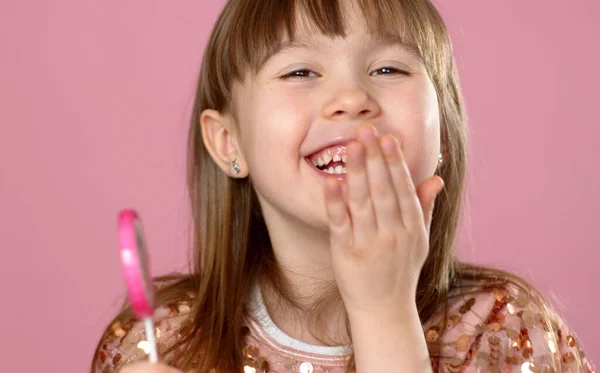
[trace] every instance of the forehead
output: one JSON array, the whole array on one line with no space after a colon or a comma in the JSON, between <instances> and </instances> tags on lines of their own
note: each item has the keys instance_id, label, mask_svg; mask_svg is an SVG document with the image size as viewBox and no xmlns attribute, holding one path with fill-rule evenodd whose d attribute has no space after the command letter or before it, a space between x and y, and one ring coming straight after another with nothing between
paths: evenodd
<instances>
[{"instance_id":1,"label":"forehead","mask_svg":"<svg viewBox=\"0 0 600 373\"><path fill-rule=\"evenodd\" d=\"M276 44L272 47L267 59L276 54L291 52L298 50L308 50L314 52L324 52L330 45L332 39L343 40L351 37L357 41L358 46L373 49L383 48L392 46L399 47L420 58L419 48L407 31L402 9L396 9L396 18L392 19L393 12L383 12L376 8L366 6L360 7L356 1L350 0L341 0L334 3L342 6L327 22L316 16L314 10L303 2L296 3L294 14L288 21L292 24L284 26Z\"/></svg>"},{"instance_id":2,"label":"forehead","mask_svg":"<svg viewBox=\"0 0 600 373\"><path fill-rule=\"evenodd\" d=\"M316 53L323 53L329 51L330 43L332 39L345 40L347 37L338 37L329 39L323 35L300 35L295 36L293 39L286 37L281 40L274 54L278 54L291 53L295 51L310 51ZM393 47L400 48L410 53L416 58L421 58L418 49L413 43L398 35L382 34L374 34L370 32L358 35L355 47L357 47L361 50L369 49L373 50L382 49L389 47Z\"/></svg>"}]
</instances>

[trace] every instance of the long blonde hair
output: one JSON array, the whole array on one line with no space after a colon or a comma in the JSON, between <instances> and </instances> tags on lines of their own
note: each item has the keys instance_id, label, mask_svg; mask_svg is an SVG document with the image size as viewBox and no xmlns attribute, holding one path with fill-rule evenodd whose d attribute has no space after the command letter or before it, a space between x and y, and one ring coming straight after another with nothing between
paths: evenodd
<instances>
[{"instance_id":1,"label":"long blonde hair","mask_svg":"<svg viewBox=\"0 0 600 373\"><path fill-rule=\"evenodd\" d=\"M193 267L190 274L159 278L158 303L166 304L193 292L195 298L188 323L180 332L182 338L176 346L184 349L171 364L185 371L193 368L199 373L209 373L214 368L218 371L243 371L243 328L246 315L246 296L255 281L265 281L277 289L282 297L291 301L281 278L251 179L232 179L221 171L205 149L199 124L200 115L206 108L235 114L232 86L234 82L242 82L247 73L256 74L264 62L279 49L282 34L287 34L292 40L296 34L296 18L302 12L317 30L328 36L345 36L344 14L341 0L274 0L229 0L217 21L205 49L189 132L188 155L188 184L193 217ZM356 0L373 33L400 37L418 51L436 90L439 103L444 160L437 173L445 182L445 187L436 200L431 227L430 250L419 279L416 302L423 322L437 312L447 310L449 291L458 286L459 279L476 281L502 282L511 276L503 272L460 264L455 258L454 247L463 199L467 153L467 132L463 101L450 39L441 16L429 0ZM115 320L132 317L127 307ZM347 368L352 369L352 359Z\"/></svg>"}]
</instances>

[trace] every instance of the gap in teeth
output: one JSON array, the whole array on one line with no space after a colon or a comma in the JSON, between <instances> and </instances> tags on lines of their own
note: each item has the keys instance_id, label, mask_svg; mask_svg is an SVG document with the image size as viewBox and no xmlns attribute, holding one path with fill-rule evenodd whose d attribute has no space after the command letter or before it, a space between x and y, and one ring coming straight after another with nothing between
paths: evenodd
<instances>
[{"instance_id":1,"label":"gap in teeth","mask_svg":"<svg viewBox=\"0 0 600 373\"><path fill-rule=\"evenodd\" d=\"M314 166L322 170L327 171L332 168L333 168L334 173L336 168L331 166L325 170L325 169L330 162L342 162L345 164L347 160L346 150L346 146L335 146L324 150L310 157L310 160Z\"/></svg>"}]
</instances>

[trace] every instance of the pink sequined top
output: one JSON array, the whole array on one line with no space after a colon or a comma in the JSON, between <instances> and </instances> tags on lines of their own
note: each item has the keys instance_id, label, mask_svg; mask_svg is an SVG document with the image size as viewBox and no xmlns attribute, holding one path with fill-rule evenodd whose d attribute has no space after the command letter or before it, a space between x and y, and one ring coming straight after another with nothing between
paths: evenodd
<instances>
[{"instance_id":1,"label":"pink sequined top","mask_svg":"<svg viewBox=\"0 0 600 373\"><path fill-rule=\"evenodd\" d=\"M577 338L560 319L546 321L528 295L513 288L495 288L477 294L456 297L451 301L446 326L442 331L442 314L437 314L424 324L424 331L434 372L520 372L594 372L593 364L587 359ZM352 350L351 346L320 346L308 344L291 337L277 327L271 319L262 300L260 291L255 291L249 304L252 317L246 322L249 330L244 351L246 358L244 373L276 372L287 373L343 373ZM126 364L146 358L144 326L140 321L126 326L114 322L104 336L96 359L93 363L95 373L113 373ZM190 311L190 299L155 310L155 317L159 353L177 341L179 327Z\"/></svg>"}]
</instances>

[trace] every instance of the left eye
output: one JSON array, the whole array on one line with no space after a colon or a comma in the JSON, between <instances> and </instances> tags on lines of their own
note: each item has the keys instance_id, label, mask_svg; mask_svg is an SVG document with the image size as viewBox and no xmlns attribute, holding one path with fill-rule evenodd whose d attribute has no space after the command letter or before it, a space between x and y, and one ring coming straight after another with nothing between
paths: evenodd
<instances>
[{"instance_id":1,"label":"left eye","mask_svg":"<svg viewBox=\"0 0 600 373\"><path fill-rule=\"evenodd\" d=\"M306 69L300 69L291 72L281 77L280 79L284 80L294 78L294 79L309 78L311 74L316 75L313 71Z\"/></svg>"},{"instance_id":2,"label":"left eye","mask_svg":"<svg viewBox=\"0 0 600 373\"><path fill-rule=\"evenodd\" d=\"M406 75L408 74L404 71L391 67L383 67L377 70L375 70L372 74L371 72L371 76L378 75L391 75L402 74Z\"/></svg>"}]
</instances>

